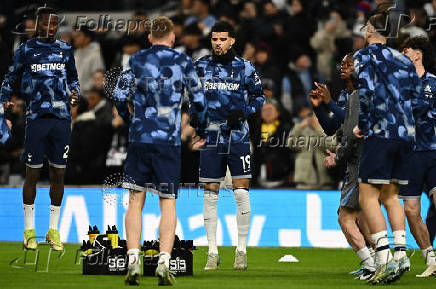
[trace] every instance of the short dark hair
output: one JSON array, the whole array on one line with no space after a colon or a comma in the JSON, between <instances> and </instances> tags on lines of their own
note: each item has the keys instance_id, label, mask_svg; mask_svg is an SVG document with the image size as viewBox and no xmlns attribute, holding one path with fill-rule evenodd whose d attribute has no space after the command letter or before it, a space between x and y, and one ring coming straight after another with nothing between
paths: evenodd
<instances>
[{"instance_id":1,"label":"short dark hair","mask_svg":"<svg viewBox=\"0 0 436 289\"><path fill-rule=\"evenodd\" d=\"M216 23L215 24L211 29L211 33L214 32L228 32L229 36L233 38L235 37L234 29L232 25L229 22L225 21L220 21Z\"/></svg>"},{"instance_id":2,"label":"short dark hair","mask_svg":"<svg viewBox=\"0 0 436 289\"><path fill-rule=\"evenodd\" d=\"M424 67L427 71L433 67L433 61L434 63L433 54L433 49L431 44L427 38L423 37L410 37L412 38L408 38L402 43L401 47L401 51L402 51L407 48L409 48L419 50L422 52L423 56L422 62Z\"/></svg>"},{"instance_id":3,"label":"short dark hair","mask_svg":"<svg viewBox=\"0 0 436 289\"><path fill-rule=\"evenodd\" d=\"M391 27L389 22L389 18L388 14L384 13L379 13L370 17L368 21L371 25L375 28L376 32L385 37L388 37L391 31Z\"/></svg>"},{"instance_id":4,"label":"short dark hair","mask_svg":"<svg viewBox=\"0 0 436 289\"><path fill-rule=\"evenodd\" d=\"M56 10L53 8L46 6L42 7L40 7L36 9L35 14L36 17L41 16L47 14L52 14L56 15L58 14Z\"/></svg>"}]
</instances>

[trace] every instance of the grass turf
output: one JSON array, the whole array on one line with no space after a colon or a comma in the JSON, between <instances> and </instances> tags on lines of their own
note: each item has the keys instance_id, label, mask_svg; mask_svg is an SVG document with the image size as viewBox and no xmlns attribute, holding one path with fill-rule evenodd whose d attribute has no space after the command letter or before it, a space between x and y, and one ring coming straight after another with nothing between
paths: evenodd
<instances>
[{"instance_id":1,"label":"grass turf","mask_svg":"<svg viewBox=\"0 0 436 289\"><path fill-rule=\"evenodd\" d=\"M365 281L355 281L348 272L358 268L359 260L352 250L336 249L260 247L248 249L248 271L236 271L232 269L234 258L234 247L220 247L220 254L222 262L217 271L206 271L202 269L206 261L207 248L201 247L194 251L194 276L177 277L176 288L233 288L237 289L250 288L297 288L301 289L310 288L367 288L368 286ZM35 272L35 266L27 266L21 269L11 267L10 262L16 258L24 255L20 243L8 242L0 242L0 288L34 288L38 289L63 288L118 288L123 285L124 276L85 276L81 274L81 265L75 265L75 255L78 244L65 244L65 254L59 259L52 255L49 272ZM400 288L433 288L436 283L436 277L428 279L419 279L414 276L425 270L424 260L418 250L415 255L411 258L412 270L404 275L400 281L391 285ZM157 279L153 277L142 277L140 287L157 287ZM292 254L301 261L298 263L279 263L278 259L286 254ZM40 259L44 259L42 252Z\"/></svg>"}]
</instances>

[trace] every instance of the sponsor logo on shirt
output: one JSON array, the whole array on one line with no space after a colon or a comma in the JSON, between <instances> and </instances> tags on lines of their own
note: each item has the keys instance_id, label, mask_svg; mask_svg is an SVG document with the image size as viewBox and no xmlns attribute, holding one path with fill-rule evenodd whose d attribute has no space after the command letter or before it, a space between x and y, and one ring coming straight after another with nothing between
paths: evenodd
<instances>
[{"instance_id":1,"label":"sponsor logo on shirt","mask_svg":"<svg viewBox=\"0 0 436 289\"><path fill-rule=\"evenodd\" d=\"M216 82L204 82L204 90L229 90L234 91L239 89L240 84L238 83L234 83Z\"/></svg>"},{"instance_id":2,"label":"sponsor logo on shirt","mask_svg":"<svg viewBox=\"0 0 436 289\"><path fill-rule=\"evenodd\" d=\"M49 70L64 70L65 68L65 64L63 63L45 63L41 64L32 64L31 67L32 72L46 71Z\"/></svg>"}]
</instances>

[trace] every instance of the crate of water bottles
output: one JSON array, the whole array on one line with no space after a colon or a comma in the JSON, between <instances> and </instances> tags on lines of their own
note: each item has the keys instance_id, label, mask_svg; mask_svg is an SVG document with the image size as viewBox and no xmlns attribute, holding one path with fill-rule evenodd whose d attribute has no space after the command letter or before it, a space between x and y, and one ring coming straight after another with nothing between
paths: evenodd
<instances>
[{"instance_id":1,"label":"crate of water bottles","mask_svg":"<svg viewBox=\"0 0 436 289\"><path fill-rule=\"evenodd\" d=\"M119 238L116 226L108 226L105 234L101 234L97 226L89 227L88 235L89 239L83 242L80 250L82 257L82 275L123 275L127 273L127 246L126 241Z\"/></svg>"},{"instance_id":2,"label":"crate of water bottles","mask_svg":"<svg viewBox=\"0 0 436 289\"><path fill-rule=\"evenodd\" d=\"M193 275L193 251L195 248L193 244L193 240L180 240L177 235L176 235L169 265L169 270L178 276L185 276ZM143 276L154 276L158 264L159 256L159 240L154 240L152 241L144 241L142 246L143 256Z\"/></svg>"}]
</instances>

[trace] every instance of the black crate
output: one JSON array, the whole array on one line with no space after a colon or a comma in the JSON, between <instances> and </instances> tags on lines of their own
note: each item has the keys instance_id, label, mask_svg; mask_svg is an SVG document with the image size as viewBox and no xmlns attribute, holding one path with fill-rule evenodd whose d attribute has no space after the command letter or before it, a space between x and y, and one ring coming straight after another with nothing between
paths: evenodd
<instances>
[{"instance_id":1,"label":"black crate","mask_svg":"<svg viewBox=\"0 0 436 289\"><path fill-rule=\"evenodd\" d=\"M170 265L169 269L173 272L178 276L193 276L193 254L192 252L195 248L192 240L181 240L176 236L172 253L171 254ZM143 262L143 276L154 276L158 261L159 241L144 241L142 248L143 253L144 251ZM153 252L155 253L153 256Z\"/></svg>"},{"instance_id":2,"label":"black crate","mask_svg":"<svg viewBox=\"0 0 436 289\"><path fill-rule=\"evenodd\" d=\"M128 263L127 260L127 252L125 247L119 247L117 248L102 248L97 251L94 250L93 254L83 256L82 259L83 263L82 268L82 275L123 275L127 274Z\"/></svg>"}]
</instances>

